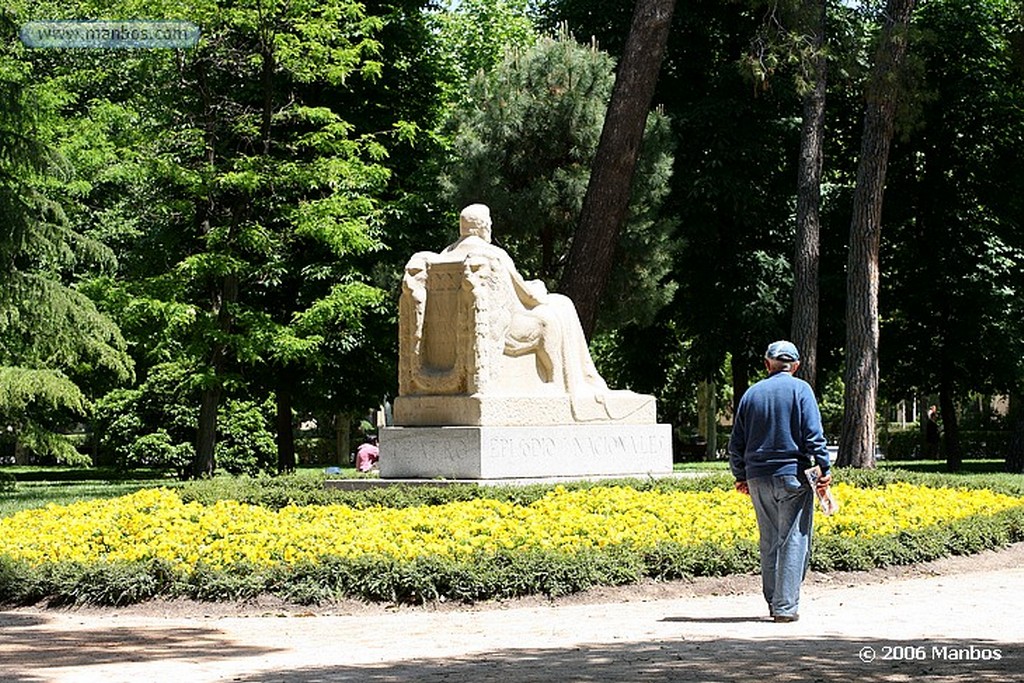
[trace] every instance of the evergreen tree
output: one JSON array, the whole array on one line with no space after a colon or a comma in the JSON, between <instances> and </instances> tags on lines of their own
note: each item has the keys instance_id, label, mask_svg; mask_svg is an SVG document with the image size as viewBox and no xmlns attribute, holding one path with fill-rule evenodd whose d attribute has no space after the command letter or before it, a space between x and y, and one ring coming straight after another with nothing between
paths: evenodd
<instances>
[{"instance_id":1,"label":"evergreen tree","mask_svg":"<svg viewBox=\"0 0 1024 683\"><path fill-rule=\"evenodd\" d=\"M593 45L583 46L564 33L556 37L544 37L525 51L510 51L491 73L481 73L469 84L470 104L457 111L453 119L452 159L442 182L453 205L460 207L476 201L490 205L495 224L495 234L527 275L545 280L552 290L562 277L565 261L573 239L614 80L612 60ZM649 116L638 178L633 188L629 219L616 246L616 268L602 307L602 322L610 327L634 323L648 323L675 291L668 278L675 246L671 235L675 224L659 215L671 171L671 146L667 119L657 111Z\"/></svg>"},{"instance_id":2,"label":"evergreen tree","mask_svg":"<svg viewBox=\"0 0 1024 683\"><path fill-rule=\"evenodd\" d=\"M32 70L20 46L5 42L0 49L0 428L4 439L13 441L16 458L31 455L72 463L87 461L59 432L88 416L91 392L131 377L132 369L120 331L77 287L84 274L111 264L113 255L101 245L72 229L62 210L46 193L46 174L59 172L61 163L47 143L54 102L60 92L46 91L32 76ZM0 15L0 28L9 35L16 33L14 15Z\"/></svg>"}]
</instances>

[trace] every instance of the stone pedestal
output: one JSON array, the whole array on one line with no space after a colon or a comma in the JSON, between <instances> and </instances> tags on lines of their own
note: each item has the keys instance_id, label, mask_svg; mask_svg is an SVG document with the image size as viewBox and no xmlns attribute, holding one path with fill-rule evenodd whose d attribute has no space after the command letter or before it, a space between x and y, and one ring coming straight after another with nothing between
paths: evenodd
<instances>
[{"instance_id":1,"label":"stone pedestal","mask_svg":"<svg viewBox=\"0 0 1024 683\"><path fill-rule=\"evenodd\" d=\"M380 431L380 477L387 479L470 479L535 478L566 476L662 476L672 473L671 426L666 424L595 424L534 427L510 426L390 427Z\"/></svg>"}]
</instances>

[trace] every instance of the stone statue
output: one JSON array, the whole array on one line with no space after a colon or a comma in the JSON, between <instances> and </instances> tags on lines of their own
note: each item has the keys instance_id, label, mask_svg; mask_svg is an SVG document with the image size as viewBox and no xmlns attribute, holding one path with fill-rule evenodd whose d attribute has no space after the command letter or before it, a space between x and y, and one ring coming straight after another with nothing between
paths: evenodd
<instances>
[{"instance_id":1,"label":"stone statue","mask_svg":"<svg viewBox=\"0 0 1024 683\"><path fill-rule=\"evenodd\" d=\"M465 207L460 217L460 238L441 252L418 252L407 262L399 308L400 350L399 396L394 407L397 425L570 424L581 422L656 423L654 397L609 389L594 365L573 303L565 296L549 292L541 280L524 280L506 251L491 243L490 209L480 203Z\"/></svg>"}]
</instances>

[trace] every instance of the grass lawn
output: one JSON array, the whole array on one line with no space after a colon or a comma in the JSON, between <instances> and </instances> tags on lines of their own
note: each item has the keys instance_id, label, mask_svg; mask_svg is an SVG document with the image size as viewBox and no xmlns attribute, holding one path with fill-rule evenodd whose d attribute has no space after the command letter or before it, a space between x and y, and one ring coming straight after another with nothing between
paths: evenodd
<instances>
[{"instance_id":1,"label":"grass lawn","mask_svg":"<svg viewBox=\"0 0 1024 683\"><path fill-rule=\"evenodd\" d=\"M178 480L171 474L152 470L120 471L114 468L97 468L29 466L0 466L0 518L22 510L44 507L49 504L67 504L79 501L101 498L112 498L133 493L141 489L158 487L179 488L188 484ZM297 467L296 474L313 477L323 476L326 466ZM342 467L333 477L361 477L368 476L356 472L355 467ZM13 491L4 486L4 480L12 479L16 482ZM228 479L231 475L223 474L215 477Z\"/></svg>"},{"instance_id":2,"label":"grass lawn","mask_svg":"<svg viewBox=\"0 0 1024 683\"><path fill-rule=\"evenodd\" d=\"M13 478L16 482L14 489L0 491L0 516L6 516L23 509L43 507L49 504L64 504L99 498L110 498L132 493L141 489L159 486L175 487L177 483L173 477L159 472L142 470L126 473L110 468L86 468L19 466L0 466L0 476L4 479Z\"/></svg>"}]
</instances>

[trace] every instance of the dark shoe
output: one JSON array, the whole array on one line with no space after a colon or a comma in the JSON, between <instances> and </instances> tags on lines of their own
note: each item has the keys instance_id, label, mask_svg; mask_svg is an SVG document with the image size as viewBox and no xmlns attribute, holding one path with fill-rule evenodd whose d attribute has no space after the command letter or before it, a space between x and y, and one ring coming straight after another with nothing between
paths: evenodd
<instances>
[{"instance_id":1,"label":"dark shoe","mask_svg":"<svg viewBox=\"0 0 1024 683\"><path fill-rule=\"evenodd\" d=\"M773 618L774 622L779 623L789 623L798 621L800 615L794 614L790 615L774 615Z\"/></svg>"}]
</instances>

